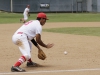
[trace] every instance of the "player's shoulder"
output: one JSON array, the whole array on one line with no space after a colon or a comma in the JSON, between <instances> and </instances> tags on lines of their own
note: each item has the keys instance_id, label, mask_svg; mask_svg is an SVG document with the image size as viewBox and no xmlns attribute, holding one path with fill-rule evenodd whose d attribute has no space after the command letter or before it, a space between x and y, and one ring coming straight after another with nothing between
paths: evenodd
<instances>
[{"instance_id":1,"label":"player's shoulder","mask_svg":"<svg viewBox=\"0 0 100 75\"><path fill-rule=\"evenodd\" d=\"M39 21L37 20L33 20L34 26L35 24L38 28L38 26L41 27L41 25Z\"/></svg>"},{"instance_id":2,"label":"player's shoulder","mask_svg":"<svg viewBox=\"0 0 100 75\"><path fill-rule=\"evenodd\" d=\"M40 21L36 20L31 20L34 22L38 23Z\"/></svg>"},{"instance_id":3,"label":"player's shoulder","mask_svg":"<svg viewBox=\"0 0 100 75\"><path fill-rule=\"evenodd\" d=\"M41 23L37 20L31 20L27 22L24 24L28 24L39 25Z\"/></svg>"},{"instance_id":4,"label":"player's shoulder","mask_svg":"<svg viewBox=\"0 0 100 75\"><path fill-rule=\"evenodd\" d=\"M25 8L25 10L30 10L27 8Z\"/></svg>"},{"instance_id":5,"label":"player's shoulder","mask_svg":"<svg viewBox=\"0 0 100 75\"><path fill-rule=\"evenodd\" d=\"M27 9L26 7L25 9Z\"/></svg>"}]
</instances>

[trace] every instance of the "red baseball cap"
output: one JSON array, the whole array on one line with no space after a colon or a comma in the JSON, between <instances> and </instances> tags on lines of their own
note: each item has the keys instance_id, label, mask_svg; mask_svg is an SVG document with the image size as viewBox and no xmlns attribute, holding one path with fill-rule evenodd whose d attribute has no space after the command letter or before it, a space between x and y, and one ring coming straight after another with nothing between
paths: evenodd
<instances>
[{"instance_id":1,"label":"red baseball cap","mask_svg":"<svg viewBox=\"0 0 100 75\"><path fill-rule=\"evenodd\" d=\"M49 20L46 15L45 13L41 12L42 13L38 13L37 17L42 18L46 18L44 19Z\"/></svg>"}]
</instances>

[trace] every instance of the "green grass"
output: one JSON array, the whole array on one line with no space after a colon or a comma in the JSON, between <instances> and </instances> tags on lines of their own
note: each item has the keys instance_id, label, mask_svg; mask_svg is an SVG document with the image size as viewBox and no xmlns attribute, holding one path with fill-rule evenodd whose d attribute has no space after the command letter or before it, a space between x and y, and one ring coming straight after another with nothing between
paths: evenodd
<instances>
[{"instance_id":1,"label":"green grass","mask_svg":"<svg viewBox=\"0 0 100 75\"><path fill-rule=\"evenodd\" d=\"M47 29L43 29L43 31L49 32L60 33L69 34L82 35L95 36L100 36L100 27L68 27L64 28L55 28Z\"/></svg>"},{"instance_id":2,"label":"green grass","mask_svg":"<svg viewBox=\"0 0 100 75\"><path fill-rule=\"evenodd\" d=\"M24 18L23 17L22 13L0 13L0 25L2 23L6 24L4 23L19 23L20 21L19 22L20 18ZM34 19L34 17L36 15L32 15Z\"/></svg>"},{"instance_id":3,"label":"green grass","mask_svg":"<svg viewBox=\"0 0 100 75\"><path fill-rule=\"evenodd\" d=\"M100 22L100 14L98 13L93 14L95 13L47 13L47 15L50 20L46 21L49 22ZM65 28L55 28L47 29L43 29L43 31L51 32L60 33L69 34L84 35L99 36L100 36L100 27L69 27ZM22 13L13 13L1 12L0 15L0 24L11 23L19 23L19 19L22 18L23 18L23 17ZM37 13L31 13L31 15L28 20L32 20L36 19Z\"/></svg>"},{"instance_id":4,"label":"green grass","mask_svg":"<svg viewBox=\"0 0 100 75\"><path fill-rule=\"evenodd\" d=\"M50 19L50 22L100 22L100 14L98 13L99 14L86 13L56 13L54 14L47 14Z\"/></svg>"},{"instance_id":5,"label":"green grass","mask_svg":"<svg viewBox=\"0 0 100 75\"><path fill-rule=\"evenodd\" d=\"M100 14L99 13L95 14L91 13L47 13L47 15L50 20L46 21L49 22L100 22ZM23 17L22 13L11 13L1 12L0 15L0 24L3 23L19 23L19 19L22 18L23 18ZM36 17L37 13L31 13L31 15L28 20L32 20L37 18Z\"/></svg>"}]
</instances>

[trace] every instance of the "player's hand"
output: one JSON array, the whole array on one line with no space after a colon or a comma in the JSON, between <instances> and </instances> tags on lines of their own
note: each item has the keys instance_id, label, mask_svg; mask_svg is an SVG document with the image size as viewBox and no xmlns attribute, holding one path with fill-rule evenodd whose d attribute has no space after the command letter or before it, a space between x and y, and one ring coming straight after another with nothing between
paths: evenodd
<instances>
[{"instance_id":1,"label":"player's hand","mask_svg":"<svg viewBox=\"0 0 100 75\"><path fill-rule=\"evenodd\" d=\"M46 47L47 48L51 48L55 45L52 43L52 44L48 43Z\"/></svg>"}]
</instances>

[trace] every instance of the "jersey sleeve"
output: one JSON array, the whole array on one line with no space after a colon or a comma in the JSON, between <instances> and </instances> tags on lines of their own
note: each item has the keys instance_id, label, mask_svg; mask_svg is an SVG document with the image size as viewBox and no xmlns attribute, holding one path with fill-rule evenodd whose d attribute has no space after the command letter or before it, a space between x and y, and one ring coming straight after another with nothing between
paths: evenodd
<instances>
[{"instance_id":1,"label":"jersey sleeve","mask_svg":"<svg viewBox=\"0 0 100 75\"><path fill-rule=\"evenodd\" d=\"M42 28L41 27L37 27L36 30L36 34L41 34L42 30Z\"/></svg>"}]
</instances>

